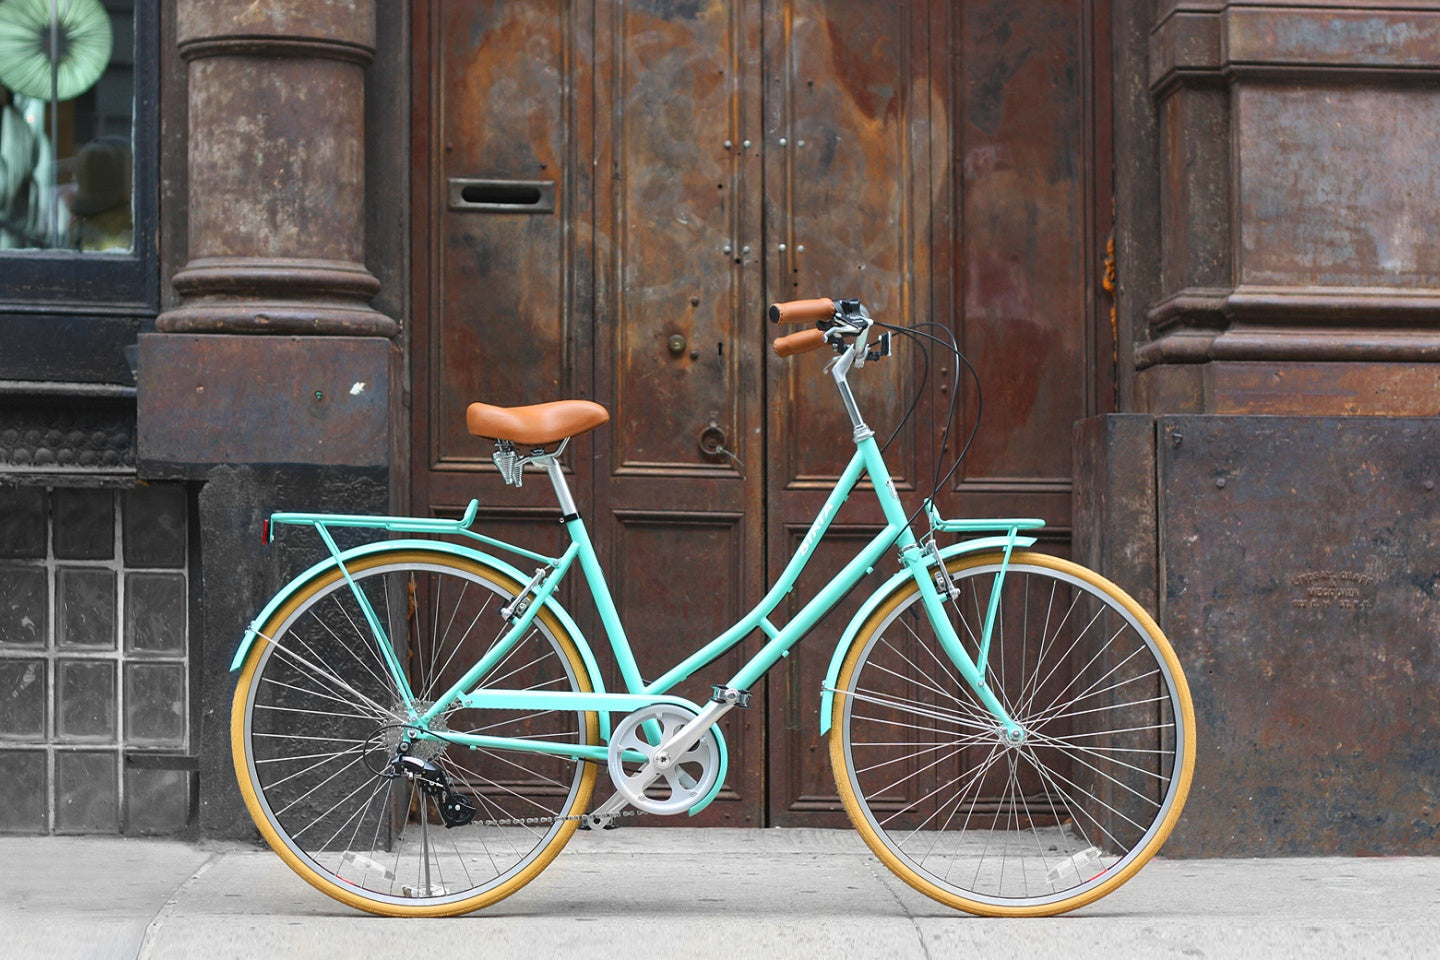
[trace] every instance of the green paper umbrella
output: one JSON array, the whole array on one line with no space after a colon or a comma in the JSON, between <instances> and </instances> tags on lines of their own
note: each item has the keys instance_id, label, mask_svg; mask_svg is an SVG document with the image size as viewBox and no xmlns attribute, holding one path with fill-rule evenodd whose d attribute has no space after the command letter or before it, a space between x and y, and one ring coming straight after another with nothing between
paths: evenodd
<instances>
[{"instance_id":1,"label":"green paper umbrella","mask_svg":"<svg viewBox=\"0 0 1440 960\"><path fill-rule=\"evenodd\" d=\"M72 99L89 89L100 77L109 62L113 41L109 15L97 0L3 0L0 4L0 83L25 96L48 100L54 95L60 101ZM54 49L59 54L52 60L52 15L57 26Z\"/></svg>"}]
</instances>

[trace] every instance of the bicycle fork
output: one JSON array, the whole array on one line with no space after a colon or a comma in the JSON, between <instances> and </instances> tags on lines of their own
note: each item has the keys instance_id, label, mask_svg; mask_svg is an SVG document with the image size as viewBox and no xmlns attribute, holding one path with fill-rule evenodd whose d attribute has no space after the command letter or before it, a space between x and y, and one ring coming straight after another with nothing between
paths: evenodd
<instances>
[{"instance_id":1,"label":"bicycle fork","mask_svg":"<svg viewBox=\"0 0 1440 960\"><path fill-rule=\"evenodd\" d=\"M1001 587L1009 563L1010 547L1006 547L1004 559L993 583L991 598L979 643L978 657L973 659L965 649L945 607L948 596L942 598L936 580L948 582L948 575L937 554L913 541L901 548L901 559L916 581L923 607L944 652L983 705L997 721L1005 741L1016 746L1026 740L1026 731L1011 716L987 682L985 669ZM934 567L928 562L933 553Z\"/></svg>"}]
</instances>

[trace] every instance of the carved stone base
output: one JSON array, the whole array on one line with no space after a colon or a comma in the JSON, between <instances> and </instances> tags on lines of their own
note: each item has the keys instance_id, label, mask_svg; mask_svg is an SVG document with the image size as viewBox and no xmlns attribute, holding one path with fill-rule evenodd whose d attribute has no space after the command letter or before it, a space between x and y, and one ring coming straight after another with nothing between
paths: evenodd
<instances>
[{"instance_id":1,"label":"carved stone base","mask_svg":"<svg viewBox=\"0 0 1440 960\"><path fill-rule=\"evenodd\" d=\"M371 308L366 301L378 291L380 282L361 265L349 262L296 258L211 257L194 260L174 277L174 287L186 298L183 305L157 318L158 332L270 333L393 337L399 328L395 321Z\"/></svg>"}]
</instances>

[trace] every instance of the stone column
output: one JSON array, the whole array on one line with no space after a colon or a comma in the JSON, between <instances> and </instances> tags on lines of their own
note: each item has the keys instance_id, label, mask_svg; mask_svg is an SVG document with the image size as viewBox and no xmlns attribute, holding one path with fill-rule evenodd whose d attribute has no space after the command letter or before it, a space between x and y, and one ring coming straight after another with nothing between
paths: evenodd
<instances>
[{"instance_id":1,"label":"stone column","mask_svg":"<svg viewBox=\"0 0 1440 960\"><path fill-rule=\"evenodd\" d=\"M380 286L364 265L364 70L374 54L374 0L271 0L251 4L228 0L184 0L177 11L178 48L189 69L189 263L172 280L185 303L159 317L156 329L163 332L287 333L393 337L397 324L367 305Z\"/></svg>"},{"instance_id":2,"label":"stone column","mask_svg":"<svg viewBox=\"0 0 1440 960\"><path fill-rule=\"evenodd\" d=\"M1150 88L1159 116L1161 295L1150 307L1137 353L1139 404L1155 412L1433 416L1440 408L1435 395L1440 348L1440 222L1431 214L1440 204L1440 177L1432 160L1440 143L1440 12L1403 4L1285 6L1248 0L1160 3L1149 49Z\"/></svg>"},{"instance_id":3,"label":"stone column","mask_svg":"<svg viewBox=\"0 0 1440 960\"><path fill-rule=\"evenodd\" d=\"M248 621L282 582L324 552L311 533L286 531L268 551L260 545L260 522L275 510L390 513L391 404L398 354L392 341L398 324L368 303L380 284L365 265L365 72L375 46L375 0L178 0L175 35L188 82L188 183L185 193L189 261L171 279L181 302L156 320L156 333L139 337L137 452L141 477L185 478L198 484L199 614L192 622L191 652L198 665L199 831L206 836L253 837L229 760L229 702L235 685L228 664Z\"/></svg>"}]
</instances>

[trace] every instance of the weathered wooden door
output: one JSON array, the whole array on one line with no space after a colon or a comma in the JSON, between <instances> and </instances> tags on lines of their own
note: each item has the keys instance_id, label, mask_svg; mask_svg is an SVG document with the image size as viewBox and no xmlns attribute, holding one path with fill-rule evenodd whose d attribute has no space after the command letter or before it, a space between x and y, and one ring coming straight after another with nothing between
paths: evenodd
<instances>
[{"instance_id":1,"label":"weathered wooden door","mask_svg":"<svg viewBox=\"0 0 1440 960\"><path fill-rule=\"evenodd\" d=\"M415 4L414 149L413 499L415 510L450 515L479 495L486 524L519 540L559 550L561 533L542 477L517 490L499 484L484 444L465 434L462 410L474 398L507 405L574 396L606 403L613 421L571 446L566 463L647 680L720 631L756 601L790 554L850 450L848 426L813 357L782 362L769 355L761 308L769 298L856 294L888 322L950 324L986 378L986 430L943 498L950 509L1048 515L1068 535L1069 423L1096 409L1094 158L1089 73L1092 5L1081 1L874 4L860 0L760 0L455 2ZM727 790L694 824L838 823L838 806L815 724L820 682L841 619L832 615L725 725L732 759ZM950 388L937 360L917 411L888 450L901 490L928 492L940 453L931 441ZM917 354L905 349L855 378L868 416L884 438L898 423L923 374ZM824 564L836 565L879 518L857 503L826 538ZM680 692L700 701L733 671L739 652L702 671ZM564 598L594 641L602 641L582 590ZM805 595L827 571L818 568L796 594Z\"/></svg>"}]
</instances>

